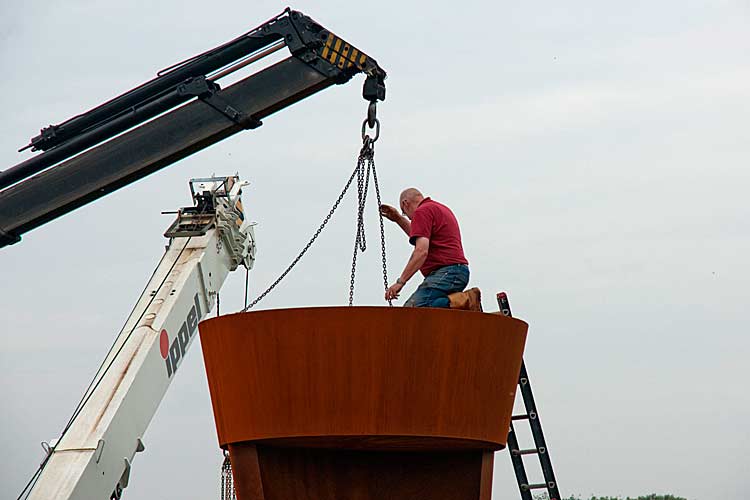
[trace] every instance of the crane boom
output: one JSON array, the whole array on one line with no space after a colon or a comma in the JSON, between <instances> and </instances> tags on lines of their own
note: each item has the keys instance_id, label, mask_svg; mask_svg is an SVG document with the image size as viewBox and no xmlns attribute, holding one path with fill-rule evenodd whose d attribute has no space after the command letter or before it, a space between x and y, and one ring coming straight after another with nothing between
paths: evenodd
<instances>
[{"instance_id":1,"label":"crane boom","mask_svg":"<svg viewBox=\"0 0 750 500\"><path fill-rule=\"evenodd\" d=\"M241 201L242 183L235 177L192 179L191 184L195 206L181 209L175 222L165 234L170 240L167 249L74 416L57 443L50 448L41 473L30 494L31 499L50 499L81 500L117 498L128 483L131 464L135 453L144 449L142 438L197 332L197 324L213 308L218 293L228 274L240 265L250 268L254 261L255 246L252 228L245 219Z\"/></svg>"},{"instance_id":2,"label":"crane boom","mask_svg":"<svg viewBox=\"0 0 750 500\"><path fill-rule=\"evenodd\" d=\"M154 79L83 114L45 128L25 148L45 151L0 173L0 247L19 242L22 234L243 130L258 128L265 117L332 85L346 82L357 73L366 74L362 97L373 103L385 98L385 71L371 58L300 12L287 9L284 13L241 36L162 72ZM289 57L224 89L216 82L223 77L284 47L292 53Z\"/></svg>"}]
</instances>

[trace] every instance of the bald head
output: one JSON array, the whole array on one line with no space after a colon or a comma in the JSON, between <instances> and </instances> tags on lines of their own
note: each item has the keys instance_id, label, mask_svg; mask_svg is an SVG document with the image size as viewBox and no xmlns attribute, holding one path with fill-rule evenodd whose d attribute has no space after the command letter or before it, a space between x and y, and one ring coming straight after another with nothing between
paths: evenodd
<instances>
[{"instance_id":1,"label":"bald head","mask_svg":"<svg viewBox=\"0 0 750 500\"><path fill-rule=\"evenodd\" d=\"M418 203L421 202L424 197L418 189L414 188L406 188L400 195L400 201L406 200L410 202L414 202Z\"/></svg>"},{"instance_id":2,"label":"bald head","mask_svg":"<svg viewBox=\"0 0 750 500\"><path fill-rule=\"evenodd\" d=\"M411 219L414 212L424 198L421 192L415 188L407 188L400 195L400 204L402 212L410 219Z\"/></svg>"}]
</instances>

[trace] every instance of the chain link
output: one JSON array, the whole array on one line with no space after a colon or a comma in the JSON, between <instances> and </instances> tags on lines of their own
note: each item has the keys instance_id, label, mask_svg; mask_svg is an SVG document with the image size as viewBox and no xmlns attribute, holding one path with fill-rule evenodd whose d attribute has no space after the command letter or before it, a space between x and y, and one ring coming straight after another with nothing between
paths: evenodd
<instances>
[{"instance_id":1,"label":"chain link","mask_svg":"<svg viewBox=\"0 0 750 500\"><path fill-rule=\"evenodd\" d=\"M370 171L372 173L376 194L380 228L382 260L385 292L388 288L387 269L383 216L380 212L381 199L374 159L374 141L366 134L363 139L364 143L358 158L358 208L357 229L354 247L350 278L349 305L353 307L357 257L358 253L366 251L366 246L364 222L364 212L369 185ZM389 306L392 306L392 301L388 300Z\"/></svg>"},{"instance_id":2,"label":"chain link","mask_svg":"<svg viewBox=\"0 0 750 500\"><path fill-rule=\"evenodd\" d=\"M280 276L261 294L242 310L242 313L252 308L272 290L276 287L281 280L287 275L309 249L313 243L321 233L338 207L344 196L348 190L358 172L358 166L352 173L343 189L327 215L314 234L302 250Z\"/></svg>"},{"instance_id":3,"label":"chain link","mask_svg":"<svg viewBox=\"0 0 750 500\"><path fill-rule=\"evenodd\" d=\"M229 455L225 450L224 455L224 461L221 468L221 500L236 500L236 494L233 481L232 469Z\"/></svg>"},{"instance_id":4,"label":"chain link","mask_svg":"<svg viewBox=\"0 0 750 500\"><path fill-rule=\"evenodd\" d=\"M241 311L245 312L252 308L277 286L302 258L316 240L330 220L355 178L357 179L357 192L358 196L357 209L357 225L350 278L349 301L349 306L353 306L356 274L357 253L366 251L366 244L364 220L364 212L369 184L370 172L372 172L377 198L380 227L381 246L383 275L385 292L388 288L387 269L383 216L380 212L381 199L374 159L374 139L363 133L363 145L359 154L356 166L340 194L327 215L309 241L292 262L269 287ZM388 300L389 306L392 306L392 301Z\"/></svg>"},{"instance_id":5,"label":"chain link","mask_svg":"<svg viewBox=\"0 0 750 500\"><path fill-rule=\"evenodd\" d=\"M386 293L388 289L387 265L386 254L386 250L384 228L383 214L380 212L381 198L374 160L372 161L372 169L373 177L376 193L379 220L381 243L382 263L384 286ZM392 308L392 300L388 298L388 303Z\"/></svg>"},{"instance_id":6,"label":"chain link","mask_svg":"<svg viewBox=\"0 0 750 500\"><path fill-rule=\"evenodd\" d=\"M367 135L359 155L357 165L358 202L357 211L357 227L354 246L350 278L349 301L349 306L353 306L357 257L359 252L366 252L366 244L364 220L364 210L369 183L370 171L373 159L374 152L372 146L372 142ZM365 169L365 162L367 166Z\"/></svg>"}]
</instances>

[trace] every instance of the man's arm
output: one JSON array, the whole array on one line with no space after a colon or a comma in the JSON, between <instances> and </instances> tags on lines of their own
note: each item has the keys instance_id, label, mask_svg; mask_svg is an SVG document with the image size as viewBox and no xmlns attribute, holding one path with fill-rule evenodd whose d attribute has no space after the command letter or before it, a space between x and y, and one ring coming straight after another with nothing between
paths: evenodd
<instances>
[{"instance_id":1,"label":"man's arm","mask_svg":"<svg viewBox=\"0 0 750 500\"><path fill-rule=\"evenodd\" d=\"M406 234L408 236L410 236L411 224L409 220L398 212L398 210L391 206L384 204L380 206L380 211L382 215L392 221L397 223Z\"/></svg>"},{"instance_id":2,"label":"man's arm","mask_svg":"<svg viewBox=\"0 0 750 500\"><path fill-rule=\"evenodd\" d=\"M425 237L418 237L415 242L415 246L408 262L399 278L401 282L406 283L423 265L427 257L429 246L429 239Z\"/></svg>"},{"instance_id":3,"label":"man's arm","mask_svg":"<svg viewBox=\"0 0 750 500\"><path fill-rule=\"evenodd\" d=\"M426 260L429 248L429 239L425 237L417 237L415 243L415 247L403 271L395 284L388 288L385 295L386 300L390 300L398 298L399 293L408 280L420 269Z\"/></svg>"}]
</instances>

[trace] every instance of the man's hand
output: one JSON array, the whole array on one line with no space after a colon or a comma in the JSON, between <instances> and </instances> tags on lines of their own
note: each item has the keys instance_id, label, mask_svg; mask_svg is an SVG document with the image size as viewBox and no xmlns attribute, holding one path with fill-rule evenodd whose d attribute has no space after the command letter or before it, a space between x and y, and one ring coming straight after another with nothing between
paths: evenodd
<instances>
[{"instance_id":1,"label":"man's hand","mask_svg":"<svg viewBox=\"0 0 750 500\"><path fill-rule=\"evenodd\" d=\"M392 221L397 222L401 219L401 216L396 208L392 206L384 204L381 204L379 208L381 214L388 219Z\"/></svg>"},{"instance_id":2,"label":"man's hand","mask_svg":"<svg viewBox=\"0 0 750 500\"><path fill-rule=\"evenodd\" d=\"M385 300L393 300L398 298L400 292L404 285L397 282L389 287L385 294Z\"/></svg>"},{"instance_id":3,"label":"man's hand","mask_svg":"<svg viewBox=\"0 0 750 500\"><path fill-rule=\"evenodd\" d=\"M400 214L398 210L394 207L386 204L381 204L379 207L380 214L390 220L397 223L397 224L404 232L408 236L410 236L411 224L408 218Z\"/></svg>"}]
</instances>

